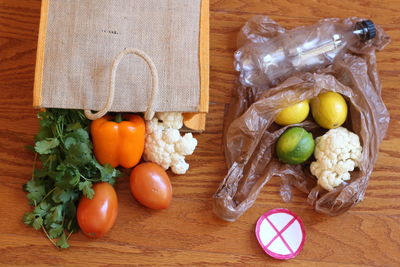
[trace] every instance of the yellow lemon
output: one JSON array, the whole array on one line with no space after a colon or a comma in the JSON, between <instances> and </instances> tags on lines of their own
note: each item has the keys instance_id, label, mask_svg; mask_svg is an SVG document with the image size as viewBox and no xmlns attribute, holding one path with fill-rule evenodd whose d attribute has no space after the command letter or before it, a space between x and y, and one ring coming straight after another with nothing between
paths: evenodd
<instances>
[{"instance_id":1,"label":"yellow lemon","mask_svg":"<svg viewBox=\"0 0 400 267\"><path fill-rule=\"evenodd\" d=\"M329 129L337 128L342 125L345 121L347 117L348 109L347 104L345 100L341 94L334 92L327 92L322 94L321 94L311 100L311 109L312 115L317 124L324 128Z\"/></svg>"},{"instance_id":2,"label":"yellow lemon","mask_svg":"<svg viewBox=\"0 0 400 267\"><path fill-rule=\"evenodd\" d=\"M288 107L284 109L280 112L275 120L276 123L283 126L293 124L299 123L303 121L307 118L310 109L308 99Z\"/></svg>"}]
</instances>

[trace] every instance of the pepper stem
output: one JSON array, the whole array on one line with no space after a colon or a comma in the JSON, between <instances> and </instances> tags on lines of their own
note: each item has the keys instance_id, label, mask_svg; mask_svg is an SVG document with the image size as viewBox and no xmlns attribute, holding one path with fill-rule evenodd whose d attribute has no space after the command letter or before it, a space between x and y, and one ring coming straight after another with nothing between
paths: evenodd
<instances>
[{"instance_id":1,"label":"pepper stem","mask_svg":"<svg viewBox=\"0 0 400 267\"><path fill-rule=\"evenodd\" d=\"M115 117L115 122L120 123L122 122L122 114L121 113L117 113Z\"/></svg>"}]
</instances>

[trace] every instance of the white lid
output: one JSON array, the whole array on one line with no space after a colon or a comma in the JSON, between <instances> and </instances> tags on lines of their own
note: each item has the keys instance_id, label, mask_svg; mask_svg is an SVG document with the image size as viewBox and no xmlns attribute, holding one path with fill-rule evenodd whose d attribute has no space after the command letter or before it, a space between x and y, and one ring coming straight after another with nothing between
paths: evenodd
<instances>
[{"instance_id":1,"label":"white lid","mask_svg":"<svg viewBox=\"0 0 400 267\"><path fill-rule=\"evenodd\" d=\"M268 255L278 259L290 259L295 257L302 249L304 245L306 235L304 226L300 218L292 212L286 209L273 209L262 215L258 220L256 226L256 237L261 246Z\"/></svg>"}]
</instances>

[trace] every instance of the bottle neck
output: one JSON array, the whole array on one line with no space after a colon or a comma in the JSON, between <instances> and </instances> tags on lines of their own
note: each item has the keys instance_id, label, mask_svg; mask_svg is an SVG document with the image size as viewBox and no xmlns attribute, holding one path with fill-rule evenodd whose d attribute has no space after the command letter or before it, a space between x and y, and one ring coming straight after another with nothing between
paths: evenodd
<instances>
[{"instance_id":1,"label":"bottle neck","mask_svg":"<svg viewBox=\"0 0 400 267\"><path fill-rule=\"evenodd\" d=\"M349 28L346 32L345 30L342 40L346 42L346 46L349 47L356 46L362 42L362 36L366 33L364 33L363 29L359 29L352 27L353 28Z\"/></svg>"}]
</instances>

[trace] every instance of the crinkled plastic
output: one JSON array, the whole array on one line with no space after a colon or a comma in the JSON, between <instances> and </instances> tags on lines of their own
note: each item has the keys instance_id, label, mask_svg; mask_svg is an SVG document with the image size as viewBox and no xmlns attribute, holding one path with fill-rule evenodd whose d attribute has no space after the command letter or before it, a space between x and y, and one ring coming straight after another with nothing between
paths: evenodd
<instances>
[{"instance_id":1,"label":"crinkled plastic","mask_svg":"<svg viewBox=\"0 0 400 267\"><path fill-rule=\"evenodd\" d=\"M311 73L300 73L289 78L274 88L248 88L240 86L235 90L231 104L225 118L224 143L226 162L229 170L214 196L214 213L225 221L234 221L253 205L261 189L274 175L281 178L280 196L286 202L291 200L293 186L308 194L308 202L314 206L316 211L331 215L341 214L362 200L377 157L379 146L385 136L389 122L389 114L381 96L381 88L376 67L375 51L383 49L391 40L377 25L377 34L374 39L346 51L343 57L324 69ZM300 101L312 98L325 91L334 91L342 94L347 100L349 107L349 114L344 126L359 135L363 149L361 166L351 173L351 180L329 192L317 185L317 180L309 171L310 162L300 165L289 165L279 162L275 154L275 143L278 138L290 126L280 127L272 122L282 109ZM249 42L266 42L269 38L284 32L283 28L267 17L257 16L246 23L239 34L239 46ZM312 132L315 138L327 132L310 119L298 125ZM341 22L351 24L361 20L357 18L349 18ZM339 22L339 19L325 19L324 21Z\"/></svg>"},{"instance_id":2,"label":"crinkled plastic","mask_svg":"<svg viewBox=\"0 0 400 267\"><path fill-rule=\"evenodd\" d=\"M362 43L371 38L373 38L376 32L371 21L363 21L359 23L355 23L353 19L342 20L328 19L321 20L314 25L298 27L285 32L284 29L268 18L261 17L261 23L257 24L258 20L252 20L242 29L242 33L239 37L239 42L243 43L234 55L234 60L235 69L240 72L239 79L243 86L252 87L270 87L275 86L291 76L308 71L315 71L315 69L326 67L342 56L348 50L357 50L364 47L368 48L372 43L368 44ZM267 29L265 33L261 31ZM271 38L267 37L271 34ZM378 41L381 39L373 39Z\"/></svg>"}]
</instances>

